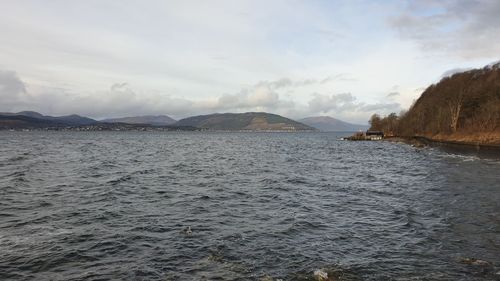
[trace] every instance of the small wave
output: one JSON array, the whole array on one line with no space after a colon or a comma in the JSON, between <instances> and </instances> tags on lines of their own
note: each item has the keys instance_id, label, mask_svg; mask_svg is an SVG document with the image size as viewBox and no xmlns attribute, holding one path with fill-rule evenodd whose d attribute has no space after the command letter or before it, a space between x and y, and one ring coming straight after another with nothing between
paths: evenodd
<instances>
[{"instance_id":1,"label":"small wave","mask_svg":"<svg viewBox=\"0 0 500 281\"><path fill-rule=\"evenodd\" d=\"M243 240L243 235L240 233L233 233L235 234L231 234L223 237L222 239L228 241L238 241Z\"/></svg>"},{"instance_id":2,"label":"small wave","mask_svg":"<svg viewBox=\"0 0 500 281\"><path fill-rule=\"evenodd\" d=\"M53 206L53 204L49 202L45 201L41 201L40 203L39 201L39 206L42 207L48 207Z\"/></svg>"},{"instance_id":3,"label":"small wave","mask_svg":"<svg viewBox=\"0 0 500 281\"><path fill-rule=\"evenodd\" d=\"M135 172L135 174L144 175L152 174L156 173L157 170L155 169L146 169L144 170L140 170Z\"/></svg>"},{"instance_id":4,"label":"small wave","mask_svg":"<svg viewBox=\"0 0 500 281\"><path fill-rule=\"evenodd\" d=\"M24 161L25 160L29 158L25 155L18 155L20 156L15 156L6 160L7 163L18 162Z\"/></svg>"},{"instance_id":5,"label":"small wave","mask_svg":"<svg viewBox=\"0 0 500 281\"><path fill-rule=\"evenodd\" d=\"M174 231L169 227L167 227L155 225L147 225L143 226L138 226L131 229L129 230L131 231L142 232L161 233L169 232Z\"/></svg>"},{"instance_id":6,"label":"small wave","mask_svg":"<svg viewBox=\"0 0 500 281\"><path fill-rule=\"evenodd\" d=\"M295 177L297 178L288 179L287 182L291 184L305 184L309 183L305 178L299 177Z\"/></svg>"},{"instance_id":7,"label":"small wave","mask_svg":"<svg viewBox=\"0 0 500 281\"><path fill-rule=\"evenodd\" d=\"M259 181L262 183L267 185L271 185L274 184L279 183L279 181L275 179L266 178Z\"/></svg>"},{"instance_id":8,"label":"small wave","mask_svg":"<svg viewBox=\"0 0 500 281\"><path fill-rule=\"evenodd\" d=\"M355 270L347 266L334 264L335 265L319 266L314 269L304 270L297 272L289 273L282 277L273 278L268 275L266 275L259 280L264 281L271 281L281 280L302 281L317 280L326 281L330 280L349 281L359 281L363 280L360 275L355 272Z\"/></svg>"},{"instance_id":9,"label":"small wave","mask_svg":"<svg viewBox=\"0 0 500 281\"><path fill-rule=\"evenodd\" d=\"M133 178L129 175L127 175L116 179L108 181L107 183L113 185L117 185L123 182L126 182L132 179Z\"/></svg>"},{"instance_id":10,"label":"small wave","mask_svg":"<svg viewBox=\"0 0 500 281\"><path fill-rule=\"evenodd\" d=\"M446 152L439 150L437 150L433 152L435 152L437 156L443 159L456 160L463 162L479 161L483 159L477 155L471 154L464 154L456 153Z\"/></svg>"}]
</instances>

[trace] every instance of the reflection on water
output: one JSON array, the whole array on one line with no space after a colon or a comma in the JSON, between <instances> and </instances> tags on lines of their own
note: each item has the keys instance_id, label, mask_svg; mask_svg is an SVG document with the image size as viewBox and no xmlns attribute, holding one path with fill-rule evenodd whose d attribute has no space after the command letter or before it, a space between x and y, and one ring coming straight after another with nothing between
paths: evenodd
<instances>
[{"instance_id":1,"label":"reflection on water","mask_svg":"<svg viewBox=\"0 0 500 281\"><path fill-rule=\"evenodd\" d=\"M500 160L489 157L451 153L436 148L418 149L406 145L382 142L339 142L339 134L317 133L160 133L112 132L90 133L68 132L0 132L0 268L0 280L87 280L110 279L161 280L257 280L262 279L309 280L315 270L323 269L341 280L449 280L500 280Z\"/></svg>"}]
</instances>

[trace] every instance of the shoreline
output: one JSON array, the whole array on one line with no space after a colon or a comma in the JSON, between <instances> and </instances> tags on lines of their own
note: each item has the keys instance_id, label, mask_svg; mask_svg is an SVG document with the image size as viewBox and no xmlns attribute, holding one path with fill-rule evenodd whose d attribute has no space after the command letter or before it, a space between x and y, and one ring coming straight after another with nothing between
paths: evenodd
<instances>
[{"instance_id":1,"label":"shoreline","mask_svg":"<svg viewBox=\"0 0 500 281\"><path fill-rule=\"evenodd\" d=\"M399 136L393 137L387 137L382 140L393 142L402 142L413 146L422 148L427 146L438 147L442 147L456 149L474 151L479 151L496 152L500 153L500 144L480 143L469 142L465 142L449 140L437 140L422 136L411 136L407 137Z\"/></svg>"}]
</instances>

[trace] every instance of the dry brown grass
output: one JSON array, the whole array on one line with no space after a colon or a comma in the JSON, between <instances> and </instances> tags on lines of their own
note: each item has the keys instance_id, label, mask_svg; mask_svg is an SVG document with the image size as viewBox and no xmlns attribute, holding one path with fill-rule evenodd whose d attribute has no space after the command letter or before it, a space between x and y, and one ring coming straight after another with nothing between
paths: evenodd
<instances>
[{"instance_id":1,"label":"dry brown grass","mask_svg":"<svg viewBox=\"0 0 500 281\"><path fill-rule=\"evenodd\" d=\"M500 134L499 130L494 132L487 132L465 133L458 132L451 134L445 134L427 135L428 138L439 141L447 141L467 143L480 144L487 144L500 145Z\"/></svg>"}]
</instances>

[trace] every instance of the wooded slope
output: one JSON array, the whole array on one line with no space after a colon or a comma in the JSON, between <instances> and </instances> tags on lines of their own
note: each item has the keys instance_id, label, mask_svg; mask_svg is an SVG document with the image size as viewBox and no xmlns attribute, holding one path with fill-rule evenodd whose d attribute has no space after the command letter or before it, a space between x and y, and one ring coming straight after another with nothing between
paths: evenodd
<instances>
[{"instance_id":1,"label":"wooded slope","mask_svg":"<svg viewBox=\"0 0 500 281\"><path fill-rule=\"evenodd\" d=\"M439 82L428 87L408 111L398 116L394 113L383 118L377 115L372 116L370 122L372 130L383 130L387 135L411 136L419 135L441 140L450 140L468 142L493 143L500 143L500 62L486 67L455 74L444 78Z\"/></svg>"}]
</instances>

